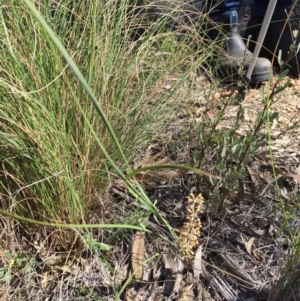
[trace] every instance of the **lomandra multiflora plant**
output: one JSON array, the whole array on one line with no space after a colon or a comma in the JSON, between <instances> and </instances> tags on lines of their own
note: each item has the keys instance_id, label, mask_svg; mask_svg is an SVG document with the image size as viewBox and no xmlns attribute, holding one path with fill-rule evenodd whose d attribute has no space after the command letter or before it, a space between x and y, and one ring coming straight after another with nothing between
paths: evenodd
<instances>
[{"instance_id":1,"label":"lomandra multiflora plant","mask_svg":"<svg viewBox=\"0 0 300 301\"><path fill-rule=\"evenodd\" d=\"M203 206L204 200L201 194L195 197L192 193L188 196L187 201L188 206L187 209L187 213L186 222L184 223L179 236L179 245L180 251L184 259L189 260L193 258L194 254L194 250L199 244L199 240L202 226L200 217L199 216L203 211Z\"/></svg>"}]
</instances>

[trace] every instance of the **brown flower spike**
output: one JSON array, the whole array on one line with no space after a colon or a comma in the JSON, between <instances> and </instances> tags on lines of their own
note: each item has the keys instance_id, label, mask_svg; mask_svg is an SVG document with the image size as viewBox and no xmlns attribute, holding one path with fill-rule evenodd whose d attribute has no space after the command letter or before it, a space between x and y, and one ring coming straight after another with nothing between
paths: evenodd
<instances>
[{"instance_id":1,"label":"brown flower spike","mask_svg":"<svg viewBox=\"0 0 300 301\"><path fill-rule=\"evenodd\" d=\"M179 239L179 245L180 251L184 259L191 260L194 255L193 249L198 246L199 242L199 238L201 233L201 228L202 226L201 221L198 215L203 212L203 204L204 200L201 194L195 197L194 194L191 193L187 200L188 205L186 221L183 225L183 227L180 232Z\"/></svg>"}]
</instances>

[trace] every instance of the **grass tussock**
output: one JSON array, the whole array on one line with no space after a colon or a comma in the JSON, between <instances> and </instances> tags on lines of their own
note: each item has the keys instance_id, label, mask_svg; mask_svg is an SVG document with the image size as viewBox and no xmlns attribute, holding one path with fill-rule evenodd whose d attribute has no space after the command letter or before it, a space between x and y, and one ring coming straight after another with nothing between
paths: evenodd
<instances>
[{"instance_id":1,"label":"grass tussock","mask_svg":"<svg viewBox=\"0 0 300 301\"><path fill-rule=\"evenodd\" d=\"M97 203L95 195L103 192L114 177L112 169L94 138L91 129L96 133L107 151L119 167L125 171L127 164L119 155L116 146L103 122L90 102L86 93L49 37L25 5L14 1L6 1L1 12L1 35L2 53L0 58L1 74L1 102L0 106L2 171L1 176L1 190L3 207L20 215L41 220L71 223L86 222L86 211ZM81 71L97 98L99 104L110 122L127 160L131 164L138 152L148 143L157 140L176 115L178 107L183 100L168 102L170 95L175 93L179 86L169 91L160 88L161 82L188 62L190 66L181 81L204 59L209 56L209 49L202 49L200 53L187 46L184 40L178 38L180 32L166 30L166 25L169 21L178 17L180 6L168 10L167 17L162 15L152 23L137 37L137 32L141 27L136 12L141 7L136 3L112 1L90 1L54 3L50 7L47 1L40 1L35 4ZM195 34L196 28L190 27L191 33ZM198 35L199 46L203 43ZM89 124L83 118L83 111Z\"/></svg>"}]
</instances>

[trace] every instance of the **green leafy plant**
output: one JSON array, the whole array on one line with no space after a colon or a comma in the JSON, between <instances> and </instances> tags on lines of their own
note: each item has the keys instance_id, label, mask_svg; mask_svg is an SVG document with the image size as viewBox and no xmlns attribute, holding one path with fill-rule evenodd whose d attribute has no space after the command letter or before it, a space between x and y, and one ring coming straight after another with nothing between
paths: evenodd
<instances>
[{"instance_id":1,"label":"green leafy plant","mask_svg":"<svg viewBox=\"0 0 300 301\"><path fill-rule=\"evenodd\" d=\"M6 251L3 259L6 264L2 267L0 269L0 279L4 280L5 281L10 281L14 275L14 273L25 274L31 272L33 264L35 264L35 260L29 260L28 255L24 253L16 254L18 253L11 253L10 251Z\"/></svg>"}]
</instances>

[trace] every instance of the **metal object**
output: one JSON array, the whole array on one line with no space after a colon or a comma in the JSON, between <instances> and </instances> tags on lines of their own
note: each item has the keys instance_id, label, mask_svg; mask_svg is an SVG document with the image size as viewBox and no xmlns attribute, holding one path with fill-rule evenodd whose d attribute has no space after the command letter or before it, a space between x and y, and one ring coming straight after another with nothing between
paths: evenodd
<instances>
[{"instance_id":1,"label":"metal object","mask_svg":"<svg viewBox=\"0 0 300 301\"><path fill-rule=\"evenodd\" d=\"M250 82L253 70L257 60L260 51L266 34L272 17L277 1L278 0L270 0L263 22L258 38L253 54L251 62L246 74L246 78L248 82Z\"/></svg>"}]
</instances>

